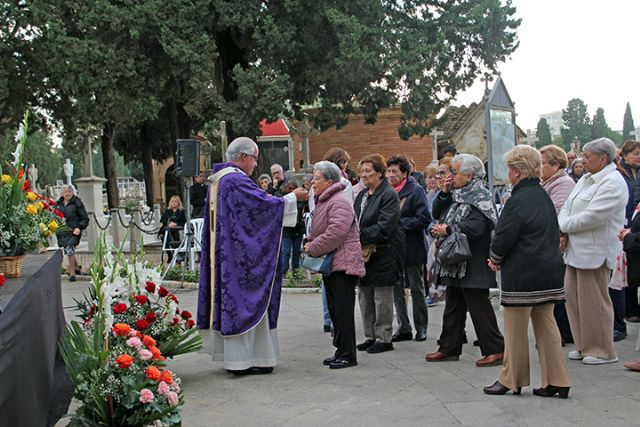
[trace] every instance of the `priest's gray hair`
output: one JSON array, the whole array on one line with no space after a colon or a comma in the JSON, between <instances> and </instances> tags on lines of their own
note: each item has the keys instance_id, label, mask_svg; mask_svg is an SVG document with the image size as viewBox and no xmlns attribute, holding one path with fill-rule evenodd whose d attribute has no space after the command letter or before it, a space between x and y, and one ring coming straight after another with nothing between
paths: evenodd
<instances>
[{"instance_id":1,"label":"priest's gray hair","mask_svg":"<svg viewBox=\"0 0 640 427\"><path fill-rule=\"evenodd\" d=\"M583 146L583 152L589 151L594 154L599 156L602 155L607 155L608 163L612 163L616 157L616 146L610 139L606 138L599 138L589 142Z\"/></svg>"},{"instance_id":2,"label":"priest's gray hair","mask_svg":"<svg viewBox=\"0 0 640 427\"><path fill-rule=\"evenodd\" d=\"M483 178L485 175L485 171L484 166L481 160L473 155L467 154L458 154L452 159L452 164L458 164L460 169L456 172L466 175L472 175L478 178Z\"/></svg>"},{"instance_id":3,"label":"priest's gray hair","mask_svg":"<svg viewBox=\"0 0 640 427\"><path fill-rule=\"evenodd\" d=\"M227 161L234 161L238 160L243 153L253 156L258 151L258 147L256 143L251 139L247 137L239 137L234 139L228 147L226 153L226 157Z\"/></svg>"},{"instance_id":4,"label":"priest's gray hair","mask_svg":"<svg viewBox=\"0 0 640 427\"><path fill-rule=\"evenodd\" d=\"M314 166L314 172L316 171L320 173L320 174L324 179L333 181L334 183L340 181L341 176L341 172L339 167L335 163L328 161L324 160L317 162Z\"/></svg>"}]
</instances>

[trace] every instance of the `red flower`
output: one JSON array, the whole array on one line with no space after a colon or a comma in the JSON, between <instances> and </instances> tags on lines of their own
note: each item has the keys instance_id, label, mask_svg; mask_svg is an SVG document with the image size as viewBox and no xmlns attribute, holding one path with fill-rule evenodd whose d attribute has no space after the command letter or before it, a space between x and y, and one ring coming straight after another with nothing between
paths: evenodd
<instances>
[{"instance_id":1,"label":"red flower","mask_svg":"<svg viewBox=\"0 0 640 427\"><path fill-rule=\"evenodd\" d=\"M125 337L126 336L131 332L131 328L128 324L122 323L115 323L117 324L113 325L112 330L115 334L121 337Z\"/></svg>"},{"instance_id":2,"label":"red flower","mask_svg":"<svg viewBox=\"0 0 640 427\"><path fill-rule=\"evenodd\" d=\"M173 378L171 372L167 370L163 370L160 377L161 381L163 381L168 384L172 384L173 382Z\"/></svg>"},{"instance_id":3,"label":"red flower","mask_svg":"<svg viewBox=\"0 0 640 427\"><path fill-rule=\"evenodd\" d=\"M120 368L125 369L129 368L133 363L135 359L131 356L127 354L122 354L116 358L116 362L119 366Z\"/></svg>"},{"instance_id":4,"label":"red flower","mask_svg":"<svg viewBox=\"0 0 640 427\"><path fill-rule=\"evenodd\" d=\"M25 179L23 186L23 192L25 192L29 190L30 188L29 181Z\"/></svg>"},{"instance_id":5,"label":"red flower","mask_svg":"<svg viewBox=\"0 0 640 427\"><path fill-rule=\"evenodd\" d=\"M45 209L49 209L49 204L47 202L43 201L41 201Z\"/></svg>"},{"instance_id":6,"label":"red flower","mask_svg":"<svg viewBox=\"0 0 640 427\"><path fill-rule=\"evenodd\" d=\"M145 288L147 292L152 293L156 292L155 291L156 286L155 283L151 282L152 281L147 281L146 284Z\"/></svg>"},{"instance_id":7,"label":"red flower","mask_svg":"<svg viewBox=\"0 0 640 427\"><path fill-rule=\"evenodd\" d=\"M146 372L146 377L154 381L158 381L161 377L161 373L159 369L154 366L150 366L146 369L145 374Z\"/></svg>"},{"instance_id":8,"label":"red flower","mask_svg":"<svg viewBox=\"0 0 640 427\"><path fill-rule=\"evenodd\" d=\"M153 311L147 314L145 318L149 323L153 323L157 318L157 316L155 312Z\"/></svg>"},{"instance_id":9,"label":"red flower","mask_svg":"<svg viewBox=\"0 0 640 427\"><path fill-rule=\"evenodd\" d=\"M144 319L141 319L136 321L136 328L140 330L144 330L145 329L149 326L149 322L148 321Z\"/></svg>"},{"instance_id":10,"label":"red flower","mask_svg":"<svg viewBox=\"0 0 640 427\"><path fill-rule=\"evenodd\" d=\"M166 358L162 356L161 352L158 348L154 346L147 349L152 352L152 359L157 360L165 360Z\"/></svg>"},{"instance_id":11,"label":"red flower","mask_svg":"<svg viewBox=\"0 0 640 427\"><path fill-rule=\"evenodd\" d=\"M135 298L137 302L141 305L147 304L148 300L147 296L141 295L136 295Z\"/></svg>"},{"instance_id":12,"label":"red flower","mask_svg":"<svg viewBox=\"0 0 640 427\"><path fill-rule=\"evenodd\" d=\"M164 287L160 286L158 293L160 297L166 297L169 293L169 291Z\"/></svg>"},{"instance_id":13,"label":"red flower","mask_svg":"<svg viewBox=\"0 0 640 427\"><path fill-rule=\"evenodd\" d=\"M5 284L6 280L6 279L3 273L0 273L0 287L1 287Z\"/></svg>"},{"instance_id":14,"label":"red flower","mask_svg":"<svg viewBox=\"0 0 640 427\"><path fill-rule=\"evenodd\" d=\"M177 298L174 294L170 294L168 297L168 298L173 300L176 304L179 304L179 302Z\"/></svg>"},{"instance_id":15,"label":"red flower","mask_svg":"<svg viewBox=\"0 0 640 427\"><path fill-rule=\"evenodd\" d=\"M183 312L182 310L181 317L186 320L192 318L192 314L189 311L185 310Z\"/></svg>"},{"instance_id":16,"label":"red flower","mask_svg":"<svg viewBox=\"0 0 640 427\"><path fill-rule=\"evenodd\" d=\"M124 313L127 309L127 305L123 303L119 303L114 306L113 311L114 314L120 314Z\"/></svg>"},{"instance_id":17,"label":"red flower","mask_svg":"<svg viewBox=\"0 0 640 427\"><path fill-rule=\"evenodd\" d=\"M64 215L59 211L58 210L54 210L54 214L58 216L60 218L64 219Z\"/></svg>"},{"instance_id":18,"label":"red flower","mask_svg":"<svg viewBox=\"0 0 640 427\"><path fill-rule=\"evenodd\" d=\"M194 327L195 323L193 319L189 319L187 322L187 327L190 329Z\"/></svg>"},{"instance_id":19,"label":"red flower","mask_svg":"<svg viewBox=\"0 0 640 427\"><path fill-rule=\"evenodd\" d=\"M145 335L144 335L142 339L144 345L148 348L154 347L156 346L156 342L151 336Z\"/></svg>"},{"instance_id":20,"label":"red flower","mask_svg":"<svg viewBox=\"0 0 640 427\"><path fill-rule=\"evenodd\" d=\"M175 317L173 319L173 325L178 325L180 320L179 318Z\"/></svg>"}]
</instances>

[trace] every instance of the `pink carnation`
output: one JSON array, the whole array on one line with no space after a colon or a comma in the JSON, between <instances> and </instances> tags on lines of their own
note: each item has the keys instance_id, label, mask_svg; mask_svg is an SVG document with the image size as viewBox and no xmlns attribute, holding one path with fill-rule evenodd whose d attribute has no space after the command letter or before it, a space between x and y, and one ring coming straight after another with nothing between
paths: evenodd
<instances>
[{"instance_id":1,"label":"pink carnation","mask_svg":"<svg viewBox=\"0 0 640 427\"><path fill-rule=\"evenodd\" d=\"M159 394L164 395L165 395L170 392L170 387L166 382L162 381L159 384L158 388L157 390Z\"/></svg>"},{"instance_id":2,"label":"pink carnation","mask_svg":"<svg viewBox=\"0 0 640 427\"><path fill-rule=\"evenodd\" d=\"M138 333L138 331L134 329L133 329L129 332L128 336L132 337L136 337Z\"/></svg>"},{"instance_id":3,"label":"pink carnation","mask_svg":"<svg viewBox=\"0 0 640 427\"><path fill-rule=\"evenodd\" d=\"M141 340L137 337L130 337L126 342L127 346L132 347L140 348L142 345L142 344Z\"/></svg>"},{"instance_id":4,"label":"pink carnation","mask_svg":"<svg viewBox=\"0 0 640 427\"><path fill-rule=\"evenodd\" d=\"M153 357L153 353L150 351L146 349L140 349L138 353L139 356L141 360L145 361L150 359Z\"/></svg>"},{"instance_id":5,"label":"pink carnation","mask_svg":"<svg viewBox=\"0 0 640 427\"><path fill-rule=\"evenodd\" d=\"M168 392L166 397L168 402L171 406L175 406L177 405L179 400L178 397L177 393L176 393L172 391Z\"/></svg>"},{"instance_id":6,"label":"pink carnation","mask_svg":"<svg viewBox=\"0 0 640 427\"><path fill-rule=\"evenodd\" d=\"M144 404L152 402L154 400L154 396L151 390L145 388L140 391L140 396L139 401Z\"/></svg>"},{"instance_id":7,"label":"pink carnation","mask_svg":"<svg viewBox=\"0 0 640 427\"><path fill-rule=\"evenodd\" d=\"M179 393L181 389L180 388L179 383L178 385L177 381L174 381L170 386L171 391L173 391L177 393Z\"/></svg>"}]
</instances>

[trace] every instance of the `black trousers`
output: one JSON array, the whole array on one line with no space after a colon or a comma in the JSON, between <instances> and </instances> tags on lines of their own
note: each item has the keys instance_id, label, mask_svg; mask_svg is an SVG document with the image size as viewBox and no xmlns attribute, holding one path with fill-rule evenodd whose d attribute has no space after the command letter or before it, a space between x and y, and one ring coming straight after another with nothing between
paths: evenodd
<instances>
[{"instance_id":1,"label":"black trousers","mask_svg":"<svg viewBox=\"0 0 640 427\"><path fill-rule=\"evenodd\" d=\"M626 307L625 309L626 313L626 317L636 316L640 316L640 305L638 301L638 286L629 284L624 290L626 298Z\"/></svg>"},{"instance_id":2,"label":"black trousers","mask_svg":"<svg viewBox=\"0 0 640 427\"><path fill-rule=\"evenodd\" d=\"M569 342L573 342L573 338L564 301L560 301L555 303L554 308L554 316L561 336L565 341Z\"/></svg>"},{"instance_id":3,"label":"black trousers","mask_svg":"<svg viewBox=\"0 0 640 427\"><path fill-rule=\"evenodd\" d=\"M620 290L609 288L608 290L610 298L612 302L614 314L614 319L613 330L626 335L627 331L625 319L625 311L626 305L625 300L626 298L625 289Z\"/></svg>"},{"instance_id":4,"label":"black trousers","mask_svg":"<svg viewBox=\"0 0 640 427\"><path fill-rule=\"evenodd\" d=\"M357 276L349 275L343 272L335 272L328 276L324 276L323 280L326 292L327 304L334 330L333 344L336 348L334 355L339 358L343 358L350 361L356 361L355 322L354 316L355 300L355 288L357 281Z\"/></svg>"},{"instance_id":5,"label":"black trousers","mask_svg":"<svg viewBox=\"0 0 640 427\"><path fill-rule=\"evenodd\" d=\"M447 286L445 309L443 316L443 325L441 334L439 351L449 355L460 355L462 351L467 310L470 313L483 356L504 352L504 339L498 327L494 311L490 301L488 289L469 289Z\"/></svg>"}]
</instances>

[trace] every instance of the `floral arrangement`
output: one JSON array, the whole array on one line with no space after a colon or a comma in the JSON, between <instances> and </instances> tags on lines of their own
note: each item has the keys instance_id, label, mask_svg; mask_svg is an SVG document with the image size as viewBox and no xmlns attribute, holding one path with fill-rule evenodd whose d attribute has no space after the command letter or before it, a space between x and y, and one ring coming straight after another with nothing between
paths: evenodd
<instances>
[{"instance_id":1,"label":"floral arrangement","mask_svg":"<svg viewBox=\"0 0 640 427\"><path fill-rule=\"evenodd\" d=\"M202 340L195 328L191 313L178 307L178 297L160 285L160 271L141 261L143 254L138 254L129 262L119 249L114 253L106 248L103 235L97 243L94 261L91 268L92 286L84 301L77 301L81 322L71 322L65 342L61 346L67 368L76 386L75 396L81 403L72 419L70 426L96 425L141 427L158 422L164 425L174 425L180 422L180 407L183 403L179 379L165 367L167 358L197 350L202 347Z\"/></svg>"},{"instance_id":2,"label":"floral arrangement","mask_svg":"<svg viewBox=\"0 0 640 427\"><path fill-rule=\"evenodd\" d=\"M46 247L49 238L57 231L64 231L64 216L55 209L55 202L51 200L46 200L31 189L28 181L25 177L22 165L22 159L27 138L28 124L28 113L25 113L24 118L16 137L17 144L12 163L5 165L6 171L0 166L0 256L13 256L22 255L37 248L41 244Z\"/></svg>"}]
</instances>

